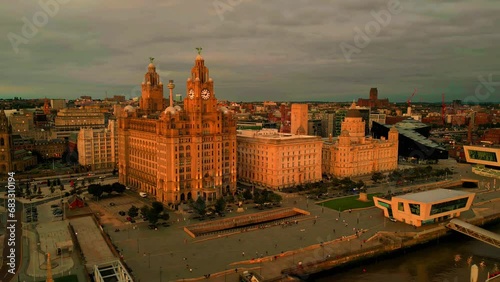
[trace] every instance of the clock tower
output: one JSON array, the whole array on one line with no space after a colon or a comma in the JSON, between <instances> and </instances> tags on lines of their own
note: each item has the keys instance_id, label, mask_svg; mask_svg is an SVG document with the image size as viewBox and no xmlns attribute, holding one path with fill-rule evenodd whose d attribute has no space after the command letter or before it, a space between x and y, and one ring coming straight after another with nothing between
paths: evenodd
<instances>
[{"instance_id":1,"label":"clock tower","mask_svg":"<svg viewBox=\"0 0 500 282\"><path fill-rule=\"evenodd\" d=\"M195 113L200 115L209 113L213 113L217 111L216 107L217 101L214 95L213 80L209 76L209 70L204 64L204 60L201 54L201 48L197 48L198 54L195 60L195 64L191 70L191 76L187 80L187 85L186 89L187 93L186 97L184 101L184 106L186 111Z\"/></svg>"}]
</instances>

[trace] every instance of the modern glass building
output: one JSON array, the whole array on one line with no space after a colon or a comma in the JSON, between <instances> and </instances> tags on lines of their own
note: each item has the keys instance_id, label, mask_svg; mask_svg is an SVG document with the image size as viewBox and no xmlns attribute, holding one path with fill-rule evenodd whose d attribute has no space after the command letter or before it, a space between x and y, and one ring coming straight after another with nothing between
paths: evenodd
<instances>
[{"instance_id":1,"label":"modern glass building","mask_svg":"<svg viewBox=\"0 0 500 282\"><path fill-rule=\"evenodd\" d=\"M415 226L420 226L450 219L459 216L461 212L469 210L475 197L475 193L446 189L436 189L433 190L397 196L388 199L376 197L373 198L375 206L383 210L385 216Z\"/></svg>"}]
</instances>

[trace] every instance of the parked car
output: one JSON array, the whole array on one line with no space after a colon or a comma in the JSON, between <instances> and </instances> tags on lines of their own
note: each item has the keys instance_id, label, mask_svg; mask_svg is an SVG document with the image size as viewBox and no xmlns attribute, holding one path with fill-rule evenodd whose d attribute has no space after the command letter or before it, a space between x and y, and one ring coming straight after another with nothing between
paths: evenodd
<instances>
[{"instance_id":1,"label":"parked car","mask_svg":"<svg viewBox=\"0 0 500 282\"><path fill-rule=\"evenodd\" d=\"M158 228L156 225L152 224L147 226L149 227L148 228L153 230L157 230Z\"/></svg>"},{"instance_id":2,"label":"parked car","mask_svg":"<svg viewBox=\"0 0 500 282\"><path fill-rule=\"evenodd\" d=\"M167 222L163 222L161 225L164 227L169 227L170 226Z\"/></svg>"},{"instance_id":3,"label":"parked car","mask_svg":"<svg viewBox=\"0 0 500 282\"><path fill-rule=\"evenodd\" d=\"M126 215L126 212L124 211L119 211L119 213L118 211L119 215L124 216Z\"/></svg>"},{"instance_id":4,"label":"parked car","mask_svg":"<svg viewBox=\"0 0 500 282\"><path fill-rule=\"evenodd\" d=\"M57 208L61 206L58 204L53 204L49 207L53 208Z\"/></svg>"},{"instance_id":5,"label":"parked car","mask_svg":"<svg viewBox=\"0 0 500 282\"><path fill-rule=\"evenodd\" d=\"M114 206L117 205L113 202L110 202L109 204L110 206Z\"/></svg>"},{"instance_id":6,"label":"parked car","mask_svg":"<svg viewBox=\"0 0 500 282\"><path fill-rule=\"evenodd\" d=\"M389 217L390 221L394 222L398 222L397 221L395 218L391 217Z\"/></svg>"},{"instance_id":7,"label":"parked car","mask_svg":"<svg viewBox=\"0 0 500 282\"><path fill-rule=\"evenodd\" d=\"M146 198L147 197L147 193L143 192L140 192L139 194L142 198Z\"/></svg>"},{"instance_id":8,"label":"parked car","mask_svg":"<svg viewBox=\"0 0 500 282\"><path fill-rule=\"evenodd\" d=\"M84 177L79 177L75 180L80 181L84 180Z\"/></svg>"}]
</instances>

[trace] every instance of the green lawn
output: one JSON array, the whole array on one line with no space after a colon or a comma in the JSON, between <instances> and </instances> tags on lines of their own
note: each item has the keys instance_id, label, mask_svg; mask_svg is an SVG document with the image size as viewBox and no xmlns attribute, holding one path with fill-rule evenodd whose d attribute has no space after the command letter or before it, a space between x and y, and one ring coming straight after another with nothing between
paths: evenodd
<instances>
[{"instance_id":1,"label":"green lawn","mask_svg":"<svg viewBox=\"0 0 500 282\"><path fill-rule=\"evenodd\" d=\"M77 275L71 275L67 276L56 278L55 277L54 282L78 282L78 278ZM45 280L41 281L39 282L45 282Z\"/></svg>"},{"instance_id":2,"label":"green lawn","mask_svg":"<svg viewBox=\"0 0 500 282\"><path fill-rule=\"evenodd\" d=\"M373 194L368 194L368 202L359 201L359 195L351 196L332 200L321 203L318 204L329 208L331 209L343 211L349 209L353 209L364 208L374 206L373 199L372 201L373 196L378 196L383 195L380 193L377 193Z\"/></svg>"}]
</instances>

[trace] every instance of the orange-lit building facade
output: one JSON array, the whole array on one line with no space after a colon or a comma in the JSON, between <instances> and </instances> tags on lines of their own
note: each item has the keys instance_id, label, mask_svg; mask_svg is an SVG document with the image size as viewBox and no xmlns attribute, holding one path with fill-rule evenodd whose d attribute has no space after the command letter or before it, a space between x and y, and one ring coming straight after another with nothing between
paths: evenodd
<instances>
[{"instance_id":1,"label":"orange-lit building facade","mask_svg":"<svg viewBox=\"0 0 500 282\"><path fill-rule=\"evenodd\" d=\"M354 103L353 103L341 125L342 130L339 138L331 138L324 140L322 152L322 173L331 175L340 178L371 174L375 172L391 171L397 169L398 153L398 132L396 128L391 128L388 138L374 139L365 137L365 123L362 118Z\"/></svg>"},{"instance_id":2,"label":"orange-lit building facade","mask_svg":"<svg viewBox=\"0 0 500 282\"><path fill-rule=\"evenodd\" d=\"M308 135L308 105L306 104L292 104L291 109L291 132L292 134L301 135Z\"/></svg>"},{"instance_id":3,"label":"orange-lit building facade","mask_svg":"<svg viewBox=\"0 0 500 282\"><path fill-rule=\"evenodd\" d=\"M321 157L322 141L320 137L314 136L286 134L280 133L274 129L265 129L260 131L248 130L239 130L237 135L238 153L238 177L241 181L276 190L301 184L317 182L322 179L321 170Z\"/></svg>"},{"instance_id":4,"label":"orange-lit building facade","mask_svg":"<svg viewBox=\"0 0 500 282\"><path fill-rule=\"evenodd\" d=\"M149 89L155 89L155 93L163 93L163 85L153 63L149 64L143 85L140 107L138 109L128 106L120 113L118 134L119 146L119 178L121 183L152 195L159 201L173 206L191 199L196 200L200 195L210 202L223 195L236 192L236 123L232 112L224 107L218 107L214 89L214 82L209 76L209 70L204 64L204 59L198 54L186 84L186 96L183 103L184 109L173 104L173 90L175 86L171 80L167 86L170 91L169 106L157 112L159 105L165 106L162 95L152 95Z\"/></svg>"}]
</instances>

